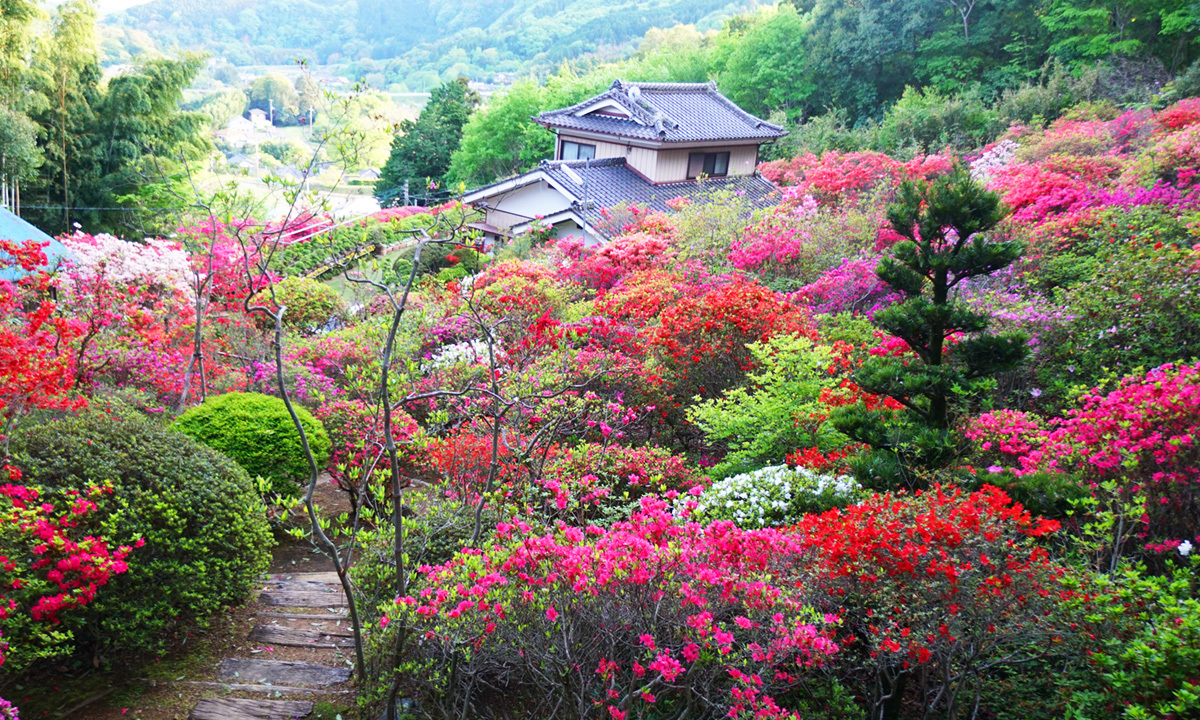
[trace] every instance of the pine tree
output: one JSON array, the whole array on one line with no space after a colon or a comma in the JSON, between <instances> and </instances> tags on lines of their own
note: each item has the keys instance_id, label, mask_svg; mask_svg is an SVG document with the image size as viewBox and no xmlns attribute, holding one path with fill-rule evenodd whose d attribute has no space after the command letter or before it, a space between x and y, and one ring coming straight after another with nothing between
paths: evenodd
<instances>
[{"instance_id":1,"label":"pine tree","mask_svg":"<svg viewBox=\"0 0 1200 720\"><path fill-rule=\"evenodd\" d=\"M903 410L869 409L863 404L841 408L832 419L840 431L872 448L854 463L860 479L876 487L922 488L932 473L951 466L961 455L961 439L953 427L963 405L994 386L994 374L1017 367L1027 356L1026 337L1020 333L988 334L989 316L970 310L952 296L955 288L968 279L988 275L1015 262L1023 249L1018 242L996 240L987 236L1004 214L998 197L971 179L963 167L930 183L905 183L887 215L892 228L905 238L880 262L876 272L882 281L905 297L903 301L876 314L873 321L884 331L903 340L916 357L871 357L856 374L857 384L867 393L894 398Z\"/></svg>"}]
</instances>

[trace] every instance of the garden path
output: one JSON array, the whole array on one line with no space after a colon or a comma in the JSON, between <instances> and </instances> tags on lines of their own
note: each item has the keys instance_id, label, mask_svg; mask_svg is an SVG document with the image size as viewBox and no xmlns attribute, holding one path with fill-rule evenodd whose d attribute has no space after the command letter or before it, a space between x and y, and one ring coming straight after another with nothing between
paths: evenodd
<instances>
[{"instance_id":1,"label":"garden path","mask_svg":"<svg viewBox=\"0 0 1200 720\"><path fill-rule=\"evenodd\" d=\"M189 720L292 720L312 714L315 700L327 695L349 693L342 686L349 681L351 673L341 650L353 646L345 611L346 599L334 572L282 573L268 575L260 584L260 609L248 637L247 656L228 657L221 660L216 682L189 683L209 690L190 711Z\"/></svg>"}]
</instances>

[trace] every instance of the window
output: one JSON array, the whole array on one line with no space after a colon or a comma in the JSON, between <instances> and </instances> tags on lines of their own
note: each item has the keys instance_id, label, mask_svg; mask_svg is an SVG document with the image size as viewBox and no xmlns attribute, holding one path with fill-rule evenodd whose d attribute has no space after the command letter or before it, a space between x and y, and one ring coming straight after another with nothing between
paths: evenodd
<instances>
[{"instance_id":1,"label":"window","mask_svg":"<svg viewBox=\"0 0 1200 720\"><path fill-rule=\"evenodd\" d=\"M561 160L576 160L595 159L596 146L592 144L584 144L571 141L562 141Z\"/></svg>"},{"instance_id":2,"label":"window","mask_svg":"<svg viewBox=\"0 0 1200 720\"><path fill-rule=\"evenodd\" d=\"M727 176L730 153L726 152L710 153L696 152L689 154L688 171L686 176L690 179L695 178L702 174L709 176Z\"/></svg>"}]
</instances>

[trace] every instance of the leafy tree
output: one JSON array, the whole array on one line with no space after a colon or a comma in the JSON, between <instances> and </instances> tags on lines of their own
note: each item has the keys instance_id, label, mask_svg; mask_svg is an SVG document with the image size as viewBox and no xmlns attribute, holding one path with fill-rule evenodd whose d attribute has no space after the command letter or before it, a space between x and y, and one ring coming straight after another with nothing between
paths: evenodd
<instances>
[{"instance_id":1,"label":"leafy tree","mask_svg":"<svg viewBox=\"0 0 1200 720\"><path fill-rule=\"evenodd\" d=\"M543 91L533 81L527 80L513 84L505 93L493 96L485 110L475 114L464 127L460 146L451 159L447 176L451 182L462 182L469 186L483 184L530 168L543 158L553 154L553 136L528 119L545 109Z\"/></svg>"},{"instance_id":2,"label":"leafy tree","mask_svg":"<svg viewBox=\"0 0 1200 720\"><path fill-rule=\"evenodd\" d=\"M36 2L28 0L0 0L0 104L10 106L21 106L24 101L22 92L28 71L27 60L32 44L33 34L30 30L33 23L41 14Z\"/></svg>"},{"instance_id":3,"label":"leafy tree","mask_svg":"<svg viewBox=\"0 0 1200 720\"><path fill-rule=\"evenodd\" d=\"M19 185L36 177L38 169L43 161L42 153L37 144L37 126L24 114L0 105L0 185L4 194L0 201L14 207L19 196Z\"/></svg>"},{"instance_id":4,"label":"leafy tree","mask_svg":"<svg viewBox=\"0 0 1200 720\"><path fill-rule=\"evenodd\" d=\"M249 109L258 109L268 113L276 125L293 124L300 105L300 97L297 93L293 84L287 77L279 73L270 73L254 80L248 91Z\"/></svg>"},{"instance_id":5,"label":"leafy tree","mask_svg":"<svg viewBox=\"0 0 1200 720\"><path fill-rule=\"evenodd\" d=\"M457 150L463 136L463 128L480 101L479 95L469 87L467 78L461 77L453 82L445 84L434 90L428 103L416 120L405 120L400 125L400 133L393 140L391 152L377 183L377 194L384 205L394 205L403 201L402 197L393 197L387 194L408 181L416 191L429 180L443 182L451 163L452 154Z\"/></svg>"},{"instance_id":6,"label":"leafy tree","mask_svg":"<svg viewBox=\"0 0 1200 720\"><path fill-rule=\"evenodd\" d=\"M246 111L248 106L246 94L242 90L230 89L209 94L199 101L186 106L187 108L207 115L210 119L211 126L214 130L224 128L232 118L242 116Z\"/></svg>"},{"instance_id":7,"label":"leafy tree","mask_svg":"<svg viewBox=\"0 0 1200 720\"><path fill-rule=\"evenodd\" d=\"M1026 337L1020 333L986 334L990 321L987 314L973 311L952 300L951 292L965 280L990 274L1016 261L1022 250L1020 243L990 239L987 234L1003 217L999 197L971 179L962 166L930 183L906 182L887 214L892 229L906 239L881 260L876 273L890 288L905 295L905 300L875 314L874 322L884 331L901 339L914 356L875 355L864 362L855 379L864 392L891 397L906 409L869 408L862 403L838 409L833 418L836 427L853 439L873 448L853 465L863 481L919 488L927 481L922 471L945 468L958 459L960 443L954 428L957 404L994 384L993 375L1016 366L1026 357Z\"/></svg>"},{"instance_id":8,"label":"leafy tree","mask_svg":"<svg viewBox=\"0 0 1200 720\"><path fill-rule=\"evenodd\" d=\"M805 70L808 22L791 7L784 5L773 11L762 15L742 33L726 35L717 47L715 63L722 66L719 83L724 93L745 109L753 113L764 115L775 109L783 109L790 114L806 106L816 89Z\"/></svg>"}]
</instances>

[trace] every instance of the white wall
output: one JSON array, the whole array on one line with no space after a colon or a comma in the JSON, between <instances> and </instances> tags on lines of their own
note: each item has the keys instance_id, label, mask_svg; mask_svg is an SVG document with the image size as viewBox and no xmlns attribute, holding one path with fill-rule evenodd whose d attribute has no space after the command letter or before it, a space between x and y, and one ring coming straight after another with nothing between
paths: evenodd
<instances>
[{"instance_id":1,"label":"white wall","mask_svg":"<svg viewBox=\"0 0 1200 720\"><path fill-rule=\"evenodd\" d=\"M489 206L487 213L487 222L497 228L506 229L515 224L526 221L538 215L547 216L568 208L571 202L558 191L542 180L486 199Z\"/></svg>"}]
</instances>

